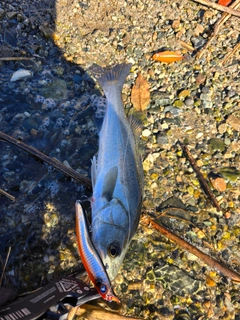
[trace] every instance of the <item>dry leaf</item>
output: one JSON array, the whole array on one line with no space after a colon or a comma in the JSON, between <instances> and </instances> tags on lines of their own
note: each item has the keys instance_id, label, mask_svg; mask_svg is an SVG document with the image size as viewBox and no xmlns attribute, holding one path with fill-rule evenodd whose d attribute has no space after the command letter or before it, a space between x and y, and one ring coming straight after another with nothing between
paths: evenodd
<instances>
[{"instance_id":1,"label":"dry leaf","mask_svg":"<svg viewBox=\"0 0 240 320\"><path fill-rule=\"evenodd\" d=\"M172 51L162 51L164 52L155 53L152 57L152 59L158 61L162 62L171 63L177 61L179 61L183 59L183 57L182 55Z\"/></svg>"},{"instance_id":2,"label":"dry leaf","mask_svg":"<svg viewBox=\"0 0 240 320\"><path fill-rule=\"evenodd\" d=\"M150 96L149 85L148 81L144 79L140 73L139 73L136 79L135 85L133 86L131 94L131 101L135 109L139 111L145 110L148 105L150 101Z\"/></svg>"}]
</instances>

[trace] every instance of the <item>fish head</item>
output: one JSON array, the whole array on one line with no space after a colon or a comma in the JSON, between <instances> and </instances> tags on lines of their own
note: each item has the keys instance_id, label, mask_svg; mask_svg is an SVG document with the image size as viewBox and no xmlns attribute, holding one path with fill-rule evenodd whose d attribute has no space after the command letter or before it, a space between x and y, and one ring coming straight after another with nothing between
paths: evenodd
<instances>
[{"instance_id":1,"label":"fish head","mask_svg":"<svg viewBox=\"0 0 240 320\"><path fill-rule=\"evenodd\" d=\"M111 282L115 278L126 254L129 243L129 219L128 214L125 208L119 200L113 199L98 212L95 216L92 222L92 241L102 261L107 273Z\"/></svg>"}]
</instances>

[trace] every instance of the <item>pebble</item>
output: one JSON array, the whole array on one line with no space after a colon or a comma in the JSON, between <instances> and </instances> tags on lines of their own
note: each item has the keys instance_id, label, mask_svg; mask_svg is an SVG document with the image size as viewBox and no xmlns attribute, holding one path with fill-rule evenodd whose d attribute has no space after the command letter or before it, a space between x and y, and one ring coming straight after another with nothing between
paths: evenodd
<instances>
[{"instance_id":1,"label":"pebble","mask_svg":"<svg viewBox=\"0 0 240 320\"><path fill-rule=\"evenodd\" d=\"M188 96L190 95L190 91L186 89L182 91L181 91L178 96L180 100L181 99L184 99Z\"/></svg>"},{"instance_id":2,"label":"pebble","mask_svg":"<svg viewBox=\"0 0 240 320\"><path fill-rule=\"evenodd\" d=\"M146 129L142 131L142 136L144 137L148 137L152 134L150 130L148 129Z\"/></svg>"},{"instance_id":3,"label":"pebble","mask_svg":"<svg viewBox=\"0 0 240 320\"><path fill-rule=\"evenodd\" d=\"M212 277L206 276L206 284L208 287L212 287L216 286L216 282L211 278Z\"/></svg>"},{"instance_id":4,"label":"pebble","mask_svg":"<svg viewBox=\"0 0 240 320\"><path fill-rule=\"evenodd\" d=\"M4 19L3 18L5 14L5 13L4 9L0 8L0 19Z\"/></svg>"},{"instance_id":5,"label":"pebble","mask_svg":"<svg viewBox=\"0 0 240 320\"><path fill-rule=\"evenodd\" d=\"M220 172L223 176L225 178L231 181L232 182L236 182L240 176L240 170L239 170L235 167L222 167L224 168L220 168Z\"/></svg>"},{"instance_id":6,"label":"pebble","mask_svg":"<svg viewBox=\"0 0 240 320\"><path fill-rule=\"evenodd\" d=\"M20 69L18 70L12 74L10 81L13 82L20 80L24 78L26 78L32 76L32 72L28 70L24 69Z\"/></svg>"},{"instance_id":7,"label":"pebble","mask_svg":"<svg viewBox=\"0 0 240 320\"><path fill-rule=\"evenodd\" d=\"M217 150L221 152L225 150L225 145L223 141L221 139L217 138L211 138L208 142L208 144L211 150L212 149L213 151L217 151Z\"/></svg>"},{"instance_id":8,"label":"pebble","mask_svg":"<svg viewBox=\"0 0 240 320\"><path fill-rule=\"evenodd\" d=\"M214 189L220 192L222 192L226 191L226 183L224 179L224 178L217 176L211 176L213 177L209 177L209 179Z\"/></svg>"},{"instance_id":9,"label":"pebble","mask_svg":"<svg viewBox=\"0 0 240 320\"><path fill-rule=\"evenodd\" d=\"M219 125L218 128L218 132L221 134L225 133L227 130L227 124L225 123L223 123Z\"/></svg>"},{"instance_id":10,"label":"pebble","mask_svg":"<svg viewBox=\"0 0 240 320\"><path fill-rule=\"evenodd\" d=\"M194 36L195 37L191 37L191 42L192 42L195 49L199 49L204 45L206 41L203 37L199 36L198 37Z\"/></svg>"},{"instance_id":11,"label":"pebble","mask_svg":"<svg viewBox=\"0 0 240 320\"><path fill-rule=\"evenodd\" d=\"M163 135L161 133L157 135L157 143L160 145L164 145L168 144L168 137Z\"/></svg>"},{"instance_id":12,"label":"pebble","mask_svg":"<svg viewBox=\"0 0 240 320\"><path fill-rule=\"evenodd\" d=\"M184 102L186 106L190 106L189 107L193 106L194 102L194 99L191 97L187 97Z\"/></svg>"},{"instance_id":13,"label":"pebble","mask_svg":"<svg viewBox=\"0 0 240 320\"><path fill-rule=\"evenodd\" d=\"M194 34L197 36L199 36L199 34L203 33L204 29L204 28L201 24L197 24L196 28L194 30Z\"/></svg>"},{"instance_id":14,"label":"pebble","mask_svg":"<svg viewBox=\"0 0 240 320\"><path fill-rule=\"evenodd\" d=\"M235 130L239 132L240 132L240 111L238 111L234 113L233 114L228 116L227 121L228 124Z\"/></svg>"},{"instance_id":15,"label":"pebble","mask_svg":"<svg viewBox=\"0 0 240 320\"><path fill-rule=\"evenodd\" d=\"M6 14L9 19L13 19L16 15L17 17L18 12L12 11L11 12L7 12Z\"/></svg>"}]
</instances>

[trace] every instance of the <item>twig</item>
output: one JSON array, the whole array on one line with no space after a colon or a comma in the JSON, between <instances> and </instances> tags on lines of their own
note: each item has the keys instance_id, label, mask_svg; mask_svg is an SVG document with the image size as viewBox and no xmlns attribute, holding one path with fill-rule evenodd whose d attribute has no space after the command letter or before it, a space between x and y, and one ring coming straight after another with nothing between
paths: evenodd
<instances>
[{"instance_id":1,"label":"twig","mask_svg":"<svg viewBox=\"0 0 240 320\"><path fill-rule=\"evenodd\" d=\"M26 57L2 57L1 56L0 61L11 61L26 60L34 60L34 58Z\"/></svg>"},{"instance_id":2,"label":"twig","mask_svg":"<svg viewBox=\"0 0 240 320\"><path fill-rule=\"evenodd\" d=\"M203 5L214 8L215 9L220 11L229 13L230 14L235 16L240 17L240 12L239 10L235 10L230 7L226 7L207 0L192 0Z\"/></svg>"},{"instance_id":3,"label":"twig","mask_svg":"<svg viewBox=\"0 0 240 320\"><path fill-rule=\"evenodd\" d=\"M180 45L188 50L188 51L192 52L196 49L195 48L185 42L181 40L179 40Z\"/></svg>"},{"instance_id":4,"label":"twig","mask_svg":"<svg viewBox=\"0 0 240 320\"><path fill-rule=\"evenodd\" d=\"M1 274L0 281L0 285L1 287L2 283L3 278L6 268L10 254L11 250L11 247L9 247L7 255L3 269Z\"/></svg>"},{"instance_id":5,"label":"twig","mask_svg":"<svg viewBox=\"0 0 240 320\"><path fill-rule=\"evenodd\" d=\"M91 180L81 175L71 168L68 167L64 165L59 161L56 159L51 158L46 155L35 148L27 145L24 143L0 131L0 139L1 139L10 143L14 145L35 157L47 163L59 171L84 185L87 189L91 190Z\"/></svg>"},{"instance_id":6,"label":"twig","mask_svg":"<svg viewBox=\"0 0 240 320\"><path fill-rule=\"evenodd\" d=\"M5 191L1 189L0 190L0 194L2 194L9 198L10 200L15 201L15 197L11 195Z\"/></svg>"},{"instance_id":7,"label":"twig","mask_svg":"<svg viewBox=\"0 0 240 320\"><path fill-rule=\"evenodd\" d=\"M197 53L196 57L200 59L202 57L206 50L210 45L211 44L218 33L220 29L220 28L231 16L231 14L225 12L220 19L214 26L214 30L213 33L206 44L205 44L204 48ZM240 0L236 0L234 3L229 6L229 8L236 9L240 6Z\"/></svg>"},{"instance_id":8,"label":"twig","mask_svg":"<svg viewBox=\"0 0 240 320\"><path fill-rule=\"evenodd\" d=\"M209 198L218 211L222 211L222 210L215 197L213 193L209 187L207 182L203 176L200 170L196 164L195 161L186 145L185 145L179 141L178 142L184 152L187 154L188 158L189 161L195 171L200 182L205 193Z\"/></svg>"},{"instance_id":9,"label":"twig","mask_svg":"<svg viewBox=\"0 0 240 320\"><path fill-rule=\"evenodd\" d=\"M240 43L238 43L228 54L224 57L222 61L219 62L222 64L222 65L226 63L226 62L231 56L235 54L236 51L240 49Z\"/></svg>"},{"instance_id":10,"label":"twig","mask_svg":"<svg viewBox=\"0 0 240 320\"><path fill-rule=\"evenodd\" d=\"M228 277L234 281L236 282L240 282L240 275L236 272L230 269L226 266L220 263L216 260L202 252L202 251L198 249L181 238L168 229L159 224L152 219L148 216L145 215L140 221L146 225L151 225L151 226L169 239L175 242L175 243L196 256L202 260L211 267L214 268L218 269L223 275Z\"/></svg>"},{"instance_id":11,"label":"twig","mask_svg":"<svg viewBox=\"0 0 240 320\"><path fill-rule=\"evenodd\" d=\"M101 320L138 320L141 318L136 318L125 316L118 314L115 312L108 311L102 308L99 308L99 307L87 304L84 305L77 309L76 315L81 316L88 319Z\"/></svg>"}]
</instances>

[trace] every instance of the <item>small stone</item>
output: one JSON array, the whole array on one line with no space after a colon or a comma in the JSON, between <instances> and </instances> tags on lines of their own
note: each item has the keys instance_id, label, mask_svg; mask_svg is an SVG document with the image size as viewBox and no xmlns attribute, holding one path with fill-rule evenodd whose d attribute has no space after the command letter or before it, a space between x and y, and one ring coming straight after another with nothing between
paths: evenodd
<instances>
[{"instance_id":1,"label":"small stone","mask_svg":"<svg viewBox=\"0 0 240 320\"><path fill-rule=\"evenodd\" d=\"M172 24L172 28L174 29L178 29L179 28L181 24L179 19L175 20L174 20Z\"/></svg>"},{"instance_id":2,"label":"small stone","mask_svg":"<svg viewBox=\"0 0 240 320\"><path fill-rule=\"evenodd\" d=\"M223 152L225 149L225 145L223 141L221 139L217 138L213 138L209 140L208 143L209 147L213 150L211 151L215 151L220 150L218 151Z\"/></svg>"},{"instance_id":3,"label":"small stone","mask_svg":"<svg viewBox=\"0 0 240 320\"><path fill-rule=\"evenodd\" d=\"M168 123L164 122L162 125L162 129L164 130L169 128L169 127Z\"/></svg>"},{"instance_id":4,"label":"small stone","mask_svg":"<svg viewBox=\"0 0 240 320\"><path fill-rule=\"evenodd\" d=\"M227 124L225 123L223 123L219 125L218 128L218 132L221 134L225 133L227 129Z\"/></svg>"},{"instance_id":5,"label":"small stone","mask_svg":"<svg viewBox=\"0 0 240 320\"><path fill-rule=\"evenodd\" d=\"M211 95L205 93L201 93L200 98L202 100L207 101L211 101L212 99L211 100Z\"/></svg>"},{"instance_id":6,"label":"small stone","mask_svg":"<svg viewBox=\"0 0 240 320\"><path fill-rule=\"evenodd\" d=\"M168 144L168 137L161 134L158 134L157 138L157 142L159 145L163 145Z\"/></svg>"},{"instance_id":7,"label":"small stone","mask_svg":"<svg viewBox=\"0 0 240 320\"><path fill-rule=\"evenodd\" d=\"M231 116L230 114L227 119L227 123L235 130L240 132L240 111L236 111L238 112L234 112Z\"/></svg>"},{"instance_id":8,"label":"small stone","mask_svg":"<svg viewBox=\"0 0 240 320\"><path fill-rule=\"evenodd\" d=\"M210 287L216 286L216 282L211 278L208 276L206 278L206 285Z\"/></svg>"},{"instance_id":9,"label":"small stone","mask_svg":"<svg viewBox=\"0 0 240 320\"><path fill-rule=\"evenodd\" d=\"M214 189L220 192L224 192L226 189L226 183L224 179L224 178L221 177L216 175L212 175L214 176L209 177L209 179Z\"/></svg>"},{"instance_id":10,"label":"small stone","mask_svg":"<svg viewBox=\"0 0 240 320\"><path fill-rule=\"evenodd\" d=\"M173 104L175 107L180 108L184 107L184 102L180 100L175 100Z\"/></svg>"},{"instance_id":11,"label":"small stone","mask_svg":"<svg viewBox=\"0 0 240 320\"><path fill-rule=\"evenodd\" d=\"M191 42L192 42L195 49L199 49L204 45L206 41L203 37L199 36L195 36L191 38Z\"/></svg>"},{"instance_id":12,"label":"small stone","mask_svg":"<svg viewBox=\"0 0 240 320\"><path fill-rule=\"evenodd\" d=\"M40 26L39 28L42 33L43 33L46 38L52 38L54 34L54 30L48 27L44 26Z\"/></svg>"},{"instance_id":13,"label":"small stone","mask_svg":"<svg viewBox=\"0 0 240 320\"><path fill-rule=\"evenodd\" d=\"M231 181L232 182L236 182L237 180L240 176L240 170L236 169L238 168L232 167L225 167L220 169L220 173L224 176L223 177Z\"/></svg>"},{"instance_id":14,"label":"small stone","mask_svg":"<svg viewBox=\"0 0 240 320\"><path fill-rule=\"evenodd\" d=\"M48 263L49 261L49 256L47 255L45 255L43 259L45 263Z\"/></svg>"},{"instance_id":15,"label":"small stone","mask_svg":"<svg viewBox=\"0 0 240 320\"><path fill-rule=\"evenodd\" d=\"M151 135L151 131L148 129L146 129L142 131L142 136L145 137L149 137Z\"/></svg>"},{"instance_id":16,"label":"small stone","mask_svg":"<svg viewBox=\"0 0 240 320\"><path fill-rule=\"evenodd\" d=\"M196 162L196 163L198 167L202 167L204 164L202 160L198 159Z\"/></svg>"},{"instance_id":17,"label":"small stone","mask_svg":"<svg viewBox=\"0 0 240 320\"><path fill-rule=\"evenodd\" d=\"M202 134L204 133L200 132L196 135L196 139L198 139L202 137L204 135Z\"/></svg>"},{"instance_id":18,"label":"small stone","mask_svg":"<svg viewBox=\"0 0 240 320\"><path fill-rule=\"evenodd\" d=\"M198 259L199 258L195 255L191 253L186 253L186 256L187 260L192 261L197 261Z\"/></svg>"},{"instance_id":19,"label":"small stone","mask_svg":"<svg viewBox=\"0 0 240 320\"><path fill-rule=\"evenodd\" d=\"M152 154L148 154L147 158L143 161L143 169L146 171L148 171L153 168L154 160L153 156Z\"/></svg>"},{"instance_id":20,"label":"small stone","mask_svg":"<svg viewBox=\"0 0 240 320\"><path fill-rule=\"evenodd\" d=\"M189 194L193 195L194 193L194 188L192 186L189 186L188 188L187 186L187 190Z\"/></svg>"},{"instance_id":21,"label":"small stone","mask_svg":"<svg viewBox=\"0 0 240 320\"><path fill-rule=\"evenodd\" d=\"M201 73L199 73L196 78L196 83L200 85L204 83L206 78L206 76Z\"/></svg>"},{"instance_id":22,"label":"small stone","mask_svg":"<svg viewBox=\"0 0 240 320\"><path fill-rule=\"evenodd\" d=\"M4 17L5 13L5 12L1 7L0 10L0 19L2 19Z\"/></svg>"},{"instance_id":23,"label":"small stone","mask_svg":"<svg viewBox=\"0 0 240 320\"><path fill-rule=\"evenodd\" d=\"M231 150L235 152L240 150L240 140L238 141L232 141L230 145Z\"/></svg>"},{"instance_id":24,"label":"small stone","mask_svg":"<svg viewBox=\"0 0 240 320\"><path fill-rule=\"evenodd\" d=\"M31 129L30 133L31 133L32 136L37 136L38 132L36 129Z\"/></svg>"},{"instance_id":25,"label":"small stone","mask_svg":"<svg viewBox=\"0 0 240 320\"><path fill-rule=\"evenodd\" d=\"M190 95L190 91L185 89L186 90L181 91L178 96L180 100L181 99L184 99L188 96Z\"/></svg>"},{"instance_id":26,"label":"small stone","mask_svg":"<svg viewBox=\"0 0 240 320\"><path fill-rule=\"evenodd\" d=\"M9 19L13 19L16 15L17 16L18 13L14 11L10 11L12 12L7 12L7 14L6 14Z\"/></svg>"},{"instance_id":27,"label":"small stone","mask_svg":"<svg viewBox=\"0 0 240 320\"><path fill-rule=\"evenodd\" d=\"M184 102L186 106L193 106L194 102L194 99L191 97L187 97Z\"/></svg>"},{"instance_id":28,"label":"small stone","mask_svg":"<svg viewBox=\"0 0 240 320\"><path fill-rule=\"evenodd\" d=\"M21 220L23 224L24 222L24 224L28 222L28 216L26 215L21 215Z\"/></svg>"},{"instance_id":29,"label":"small stone","mask_svg":"<svg viewBox=\"0 0 240 320\"><path fill-rule=\"evenodd\" d=\"M195 27L194 34L197 36L199 36L199 34L203 33L204 29L204 28L201 24L197 24L196 29Z\"/></svg>"}]
</instances>

